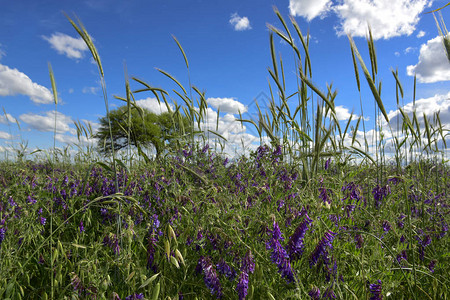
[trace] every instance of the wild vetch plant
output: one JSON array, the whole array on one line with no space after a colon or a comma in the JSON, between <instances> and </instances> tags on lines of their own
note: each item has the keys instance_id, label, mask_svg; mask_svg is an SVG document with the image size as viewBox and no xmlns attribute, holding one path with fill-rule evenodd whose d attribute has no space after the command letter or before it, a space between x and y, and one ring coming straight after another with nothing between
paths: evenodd
<instances>
[{"instance_id":1,"label":"wild vetch plant","mask_svg":"<svg viewBox=\"0 0 450 300\"><path fill-rule=\"evenodd\" d=\"M309 37L303 35L297 23L291 18L291 28L276 9L283 30L269 25L273 68L269 72L273 82L269 112L259 112L259 121L239 119L244 123L251 123L269 144L261 144L248 155L231 158L214 150L213 143L224 142L223 137L203 126L207 107L204 93L190 83L187 90L165 70L160 72L175 82L180 90L174 91L183 104L174 103L174 111L168 106L169 93L132 77L142 88L132 91L127 79L125 85L126 97L115 97L127 103L126 116L139 109L134 100L134 93L148 92L167 104L172 122L179 122L181 131L172 147L164 147L161 157L153 160L141 144L127 150L120 160L112 148L110 159L102 160L90 150L82 151L69 162L56 160L56 147L54 159L27 161L3 161L0 172L0 299L13 299L187 299L449 299L448 235L449 219L449 169L445 154L448 129L442 126L438 115L424 117L426 128L421 127L415 113L411 118L400 109L403 119L398 131L385 114L378 82L375 47L370 32L368 38L371 71L367 67L353 41L349 36L358 90L361 85L359 73L361 69L374 97L374 104L379 112L376 122L377 133L374 141L355 139L359 124L365 127L363 115L352 130L348 124L341 129L334 110L336 92L329 85L324 92L312 82L312 65L308 51ZM298 91L285 90L282 62L276 58L272 34L278 35L291 46L298 78ZM97 51L85 28L69 20L87 44L98 66L103 83L103 71ZM76 123L78 135L93 136L87 124ZM298 101L297 110L291 111L287 101L294 98ZM190 71L186 55L179 42L175 40ZM394 152L391 160L386 154L390 142ZM402 89L397 73L393 72L398 89ZM128 121L127 136L132 137L133 129ZM190 128L183 128L183 117L189 120ZM56 103L56 86L50 70ZM383 129L390 132L390 139L384 138ZM106 88L103 84L107 110ZM294 41L301 41L301 49Z\"/></svg>"}]
</instances>

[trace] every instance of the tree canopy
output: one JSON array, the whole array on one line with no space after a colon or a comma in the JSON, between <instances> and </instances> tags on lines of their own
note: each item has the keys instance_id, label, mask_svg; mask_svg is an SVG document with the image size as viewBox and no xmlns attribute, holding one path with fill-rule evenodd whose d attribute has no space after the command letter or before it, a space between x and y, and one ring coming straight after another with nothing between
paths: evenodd
<instances>
[{"instance_id":1,"label":"tree canopy","mask_svg":"<svg viewBox=\"0 0 450 300\"><path fill-rule=\"evenodd\" d=\"M187 117L175 114L171 112L166 112L158 115L146 109L142 108L137 109L133 107L128 110L127 106L122 106L109 112L112 133L115 151L125 148L130 144L132 146L138 146L142 148L155 147L157 158L163 153L167 146L172 146L176 139L182 136L184 132L189 133L189 122ZM109 154L111 151L111 142L108 119L106 116L99 119L100 126L94 137L98 139L98 149L101 154Z\"/></svg>"}]
</instances>

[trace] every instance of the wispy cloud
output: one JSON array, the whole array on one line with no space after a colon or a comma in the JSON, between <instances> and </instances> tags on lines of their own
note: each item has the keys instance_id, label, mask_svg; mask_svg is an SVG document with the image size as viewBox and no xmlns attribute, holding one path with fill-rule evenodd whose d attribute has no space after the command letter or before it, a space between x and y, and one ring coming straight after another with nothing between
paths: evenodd
<instances>
[{"instance_id":1,"label":"wispy cloud","mask_svg":"<svg viewBox=\"0 0 450 300\"><path fill-rule=\"evenodd\" d=\"M89 51L87 46L81 37L77 38L74 38L68 35L61 33L57 32L48 37L43 35L42 38L49 42L52 48L56 50L60 54L66 55L68 58L75 59L80 59L84 57L84 52Z\"/></svg>"},{"instance_id":2,"label":"wispy cloud","mask_svg":"<svg viewBox=\"0 0 450 300\"><path fill-rule=\"evenodd\" d=\"M445 50L442 44L442 38L439 36L427 41L427 43L422 45L420 49L419 60L416 65L411 65L407 66L407 75L412 76L417 75L417 79L422 83L431 83L441 81L446 81L450 80L450 72L449 63L445 54Z\"/></svg>"},{"instance_id":3,"label":"wispy cloud","mask_svg":"<svg viewBox=\"0 0 450 300\"><path fill-rule=\"evenodd\" d=\"M72 123L72 118L57 111L56 120L56 127L55 124L55 111L47 111L44 115L29 113L23 114L19 116L20 120L25 123L31 128L43 132L52 132L56 129L56 133L62 133L69 132L76 135L76 130L68 125Z\"/></svg>"},{"instance_id":4,"label":"wispy cloud","mask_svg":"<svg viewBox=\"0 0 450 300\"><path fill-rule=\"evenodd\" d=\"M220 110L220 112L235 114L238 114L239 112L244 113L247 111L247 107L243 104L231 98L208 98L206 102L214 108Z\"/></svg>"},{"instance_id":5,"label":"wispy cloud","mask_svg":"<svg viewBox=\"0 0 450 300\"><path fill-rule=\"evenodd\" d=\"M421 38L421 37L425 36L426 32L421 30L420 30L418 34L416 36L417 38Z\"/></svg>"},{"instance_id":6,"label":"wispy cloud","mask_svg":"<svg viewBox=\"0 0 450 300\"><path fill-rule=\"evenodd\" d=\"M82 93L86 94L90 94L97 95L97 93L100 89L100 87L85 87L82 89ZM70 94L70 91L69 92Z\"/></svg>"},{"instance_id":7,"label":"wispy cloud","mask_svg":"<svg viewBox=\"0 0 450 300\"><path fill-rule=\"evenodd\" d=\"M23 73L16 69L12 69L7 66L0 64L0 96L5 96L24 95L29 96L31 100L35 103L40 104L48 104L53 102L53 98L52 94L49 89L32 81L27 75Z\"/></svg>"},{"instance_id":8,"label":"wispy cloud","mask_svg":"<svg viewBox=\"0 0 450 300\"><path fill-rule=\"evenodd\" d=\"M11 139L12 137L9 133L1 131L0 132L0 139Z\"/></svg>"},{"instance_id":9,"label":"wispy cloud","mask_svg":"<svg viewBox=\"0 0 450 300\"><path fill-rule=\"evenodd\" d=\"M0 115L0 124L5 124L5 125L9 123L15 123L16 121L16 120L11 114L7 113L6 112L6 116L4 113Z\"/></svg>"},{"instance_id":10,"label":"wispy cloud","mask_svg":"<svg viewBox=\"0 0 450 300\"><path fill-rule=\"evenodd\" d=\"M332 2L331 0L289 0L289 6L290 14L294 16L300 16L305 18L310 21L318 16L323 18L327 12L330 11Z\"/></svg>"},{"instance_id":11,"label":"wispy cloud","mask_svg":"<svg viewBox=\"0 0 450 300\"><path fill-rule=\"evenodd\" d=\"M6 52L2 49L2 45L0 42L0 61L6 54Z\"/></svg>"},{"instance_id":12,"label":"wispy cloud","mask_svg":"<svg viewBox=\"0 0 450 300\"><path fill-rule=\"evenodd\" d=\"M411 52L413 52L418 48L412 47L407 47L404 51L405 54L407 54Z\"/></svg>"},{"instance_id":13,"label":"wispy cloud","mask_svg":"<svg viewBox=\"0 0 450 300\"><path fill-rule=\"evenodd\" d=\"M229 21L236 31L239 31L248 30L252 28L249 20L247 17L240 17L237 13L233 13L235 14L232 14L230 19Z\"/></svg>"}]
</instances>

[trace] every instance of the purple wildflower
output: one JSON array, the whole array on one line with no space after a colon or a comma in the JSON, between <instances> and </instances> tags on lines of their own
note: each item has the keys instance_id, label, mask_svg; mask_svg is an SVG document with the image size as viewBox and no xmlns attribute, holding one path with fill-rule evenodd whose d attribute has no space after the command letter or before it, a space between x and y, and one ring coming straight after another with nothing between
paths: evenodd
<instances>
[{"instance_id":1,"label":"purple wildflower","mask_svg":"<svg viewBox=\"0 0 450 300\"><path fill-rule=\"evenodd\" d=\"M281 145L277 145L277 146L273 153L273 156L281 156L282 154L282 149Z\"/></svg>"},{"instance_id":2,"label":"purple wildflower","mask_svg":"<svg viewBox=\"0 0 450 300\"><path fill-rule=\"evenodd\" d=\"M335 299L337 298L334 292L333 285L332 285L326 289L322 298L325 299Z\"/></svg>"},{"instance_id":3,"label":"purple wildflower","mask_svg":"<svg viewBox=\"0 0 450 300\"><path fill-rule=\"evenodd\" d=\"M207 144L203 147L202 152L202 153L206 153L209 148L209 144Z\"/></svg>"},{"instance_id":4,"label":"purple wildflower","mask_svg":"<svg viewBox=\"0 0 450 300\"><path fill-rule=\"evenodd\" d=\"M214 267L209 258L205 257L201 257L199 260L197 267L197 270L202 270L204 275L204 281L206 285L210 290L212 295L216 294L216 298L221 298L223 294L222 293L221 285Z\"/></svg>"},{"instance_id":5,"label":"purple wildflower","mask_svg":"<svg viewBox=\"0 0 450 300\"><path fill-rule=\"evenodd\" d=\"M311 268L314 264L315 266L321 257L326 265L329 263L328 253L328 249L326 248L332 249L332 243L336 234L329 230L324 234L324 236L323 237L316 246L310 257L310 266Z\"/></svg>"},{"instance_id":6,"label":"purple wildflower","mask_svg":"<svg viewBox=\"0 0 450 300\"><path fill-rule=\"evenodd\" d=\"M249 285L248 274L244 271L242 271L239 277L239 281L236 288L237 291L239 296L239 300L243 300L247 296L248 290L248 283Z\"/></svg>"},{"instance_id":7,"label":"purple wildflower","mask_svg":"<svg viewBox=\"0 0 450 300\"><path fill-rule=\"evenodd\" d=\"M325 163L325 170L327 170L328 169L330 164L331 158L329 158Z\"/></svg>"},{"instance_id":8,"label":"purple wildflower","mask_svg":"<svg viewBox=\"0 0 450 300\"><path fill-rule=\"evenodd\" d=\"M79 229L80 233L84 232L85 230L83 223L83 221L80 221Z\"/></svg>"},{"instance_id":9,"label":"purple wildflower","mask_svg":"<svg viewBox=\"0 0 450 300\"><path fill-rule=\"evenodd\" d=\"M130 295L125 298L125 300L133 300L144 299L144 297L142 293L137 294L137 293Z\"/></svg>"},{"instance_id":10,"label":"purple wildflower","mask_svg":"<svg viewBox=\"0 0 450 300\"><path fill-rule=\"evenodd\" d=\"M382 298L382 287L381 280L378 280L378 284L371 284L369 285L369 289L372 295L370 299L371 300L381 300Z\"/></svg>"},{"instance_id":11,"label":"purple wildflower","mask_svg":"<svg viewBox=\"0 0 450 300\"><path fill-rule=\"evenodd\" d=\"M383 231L388 232L391 230L391 226L389 222L385 220L382 223Z\"/></svg>"},{"instance_id":12,"label":"purple wildflower","mask_svg":"<svg viewBox=\"0 0 450 300\"><path fill-rule=\"evenodd\" d=\"M4 227L0 228L0 246L1 244L5 238L6 229L7 228Z\"/></svg>"},{"instance_id":13,"label":"purple wildflower","mask_svg":"<svg viewBox=\"0 0 450 300\"><path fill-rule=\"evenodd\" d=\"M41 216L40 219L40 221L41 225L45 225L46 223L46 221L47 219Z\"/></svg>"},{"instance_id":14,"label":"purple wildflower","mask_svg":"<svg viewBox=\"0 0 450 300\"><path fill-rule=\"evenodd\" d=\"M400 264L402 260L408 261L407 260L407 254L406 250L401 250L403 251L399 254L398 254L396 258L398 263Z\"/></svg>"},{"instance_id":15,"label":"purple wildflower","mask_svg":"<svg viewBox=\"0 0 450 300\"><path fill-rule=\"evenodd\" d=\"M304 250L304 245L303 241L305 234L308 229L308 227L312 222L312 221L306 213L304 221L298 226L294 233L289 240L287 247L288 251L291 261L295 259L299 259L302 254Z\"/></svg>"},{"instance_id":16,"label":"purple wildflower","mask_svg":"<svg viewBox=\"0 0 450 300\"><path fill-rule=\"evenodd\" d=\"M355 239L356 247L357 248L359 249L362 248L363 242L364 242L363 238L361 234L356 234L354 238Z\"/></svg>"},{"instance_id":17,"label":"purple wildflower","mask_svg":"<svg viewBox=\"0 0 450 300\"><path fill-rule=\"evenodd\" d=\"M328 191L325 187L324 189L322 182L321 185L319 188L319 198L325 203L331 204L331 199L329 198Z\"/></svg>"},{"instance_id":18,"label":"purple wildflower","mask_svg":"<svg viewBox=\"0 0 450 300\"><path fill-rule=\"evenodd\" d=\"M31 204L32 205L36 203L37 201L37 200L33 198L29 195L27 198L28 205L29 204Z\"/></svg>"},{"instance_id":19,"label":"purple wildflower","mask_svg":"<svg viewBox=\"0 0 450 300\"><path fill-rule=\"evenodd\" d=\"M154 234L150 234L152 235L148 238L147 253L147 269L151 269L152 270L156 273L157 269L156 265L154 261L154 255L155 257L157 239L156 239Z\"/></svg>"},{"instance_id":20,"label":"purple wildflower","mask_svg":"<svg viewBox=\"0 0 450 300\"><path fill-rule=\"evenodd\" d=\"M435 266L437 262L436 260L432 260L428 266L428 267L431 273L432 272L433 274Z\"/></svg>"},{"instance_id":21,"label":"purple wildflower","mask_svg":"<svg viewBox=\"0 0 450 300\"><path fill-rule=\"evenodd\" d=\"M246 254L242 262L242 265L241 270L247 273L247 274L252 273L253 273L255 269L255 265L253 257L250 250L246 253Z\"/></svg>"},{"instance_id":22,"label":"purple wildflower","mask_svg":"<svg viewBox=\"0 0 450 300\"><path fill-rule=\"evenodd\" d=\"M216 266L218 272L225 275L228 279L232 280L235 278L236 274L235 270L227 264L223 258L222 258Z\"/></svg>"},{"instance_id":23,"label":"purple wildflower","mask_svg":"<svg viewBox=\"0 0 450 300\"><path fill-rule=\"evenodd\" d=\"M383 198L385 198L389 193L390 195L390 189L389 185L382 187L379 185L377 185L372 191L375 201L375 208L379 209L382 203Z\"/></svg>"},{"instance_id":24,"label":"purple wildflower","mask_svg":"<svg viewBox=\"0 0 450 300\"><path fill-rule=\"evenodd\" d=\"M315 300L319 300L320 298L320 289L316 287L313 287L311 291L310 290L308 294L311 298L311 299Z\"/></svg>"},{"instance_id":25,"label":"purple wildflower","mask_svg":"<svg viewBox=\"0 0 450 300\"><path fill-rule=\"evenodd\" d=\"M398 217L398 219L397 224L398 228L403 229L404 227L404 222L403 220L406 216L402 214Z\"/></svg>"}]
</instances>

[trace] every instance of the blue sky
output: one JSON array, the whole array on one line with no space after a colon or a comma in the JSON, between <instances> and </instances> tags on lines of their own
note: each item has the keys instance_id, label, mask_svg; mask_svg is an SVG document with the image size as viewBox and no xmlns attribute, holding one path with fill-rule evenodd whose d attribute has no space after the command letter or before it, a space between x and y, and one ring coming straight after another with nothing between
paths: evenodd
<instances>
[{"instance_id":1,"label":"blue sky","mask_svg":"<svg viewBox=\"0 0 450 300\"><path fill-rule=\"evenodd\" d=\"M367 63L368 55L366 39L367 23L371 25L378 58L379 78L383 81L382 99L391 118L396 118L395 82L389 68L397 68L405 91L403 102L407 112L412 111L413 75L417 73L416 109L429 115L440 110L442 122L450 128L450 64L445 55L433 15L423 13L445 5L449 1L411 0L346 0L218 1L124 1L114 0L46 1L8 1L3 3L0 15L0 102L10 121L17 120L20 125L20 131L15 123L9 123L3 115L0 119L0 150L4 151L17 146L21 139L26 140L30 149L50 147L53 143L54 110L47 64L52 64L61 103L58 107L57 142L60 147L76 142L76 131L72 121L90 121L94 127L99 117L106 114L97 70L86 47L64 15L78 16L92 37L100 55L105 72L106 85L111 108L123 104L113 99L113 95L124 96L124 64L130 77L135 76L154 86L167 90L178 103L183 102L170 90L178 88L155 68L169 72L187 88L189 84L184 60L171 35L176 36L188 56L192 84L205 92L210 107L209 122L215 124L215 111L221 106L219 133L227 137L230 143L239 144L242 139L248 144L256 139L254 129L234 124L238 109L250 115L254 113L253 99L262 93L269 94L267 68L272 66L267 23L282 28L273 10L275 4L288 23L290 15L294 17L303 33L311 33L310 54L312 62L313 82L324 91L328 82L339 91L335 102L339 118L344 122L352 110L358 115L360 105L347 33L351 34ZM283 58L288 90L295 92L296 78L291 47L275 36L276 53ZM369 120L368 127L373 127L373 99L365 81L361 77L364 114ZM160 111L151 93L135 94L140 105L155 111ZM450 25L450 8L443 8L442 18ZM132 90L141 86L132 82Z\"/></svg>"}]
</instances>

